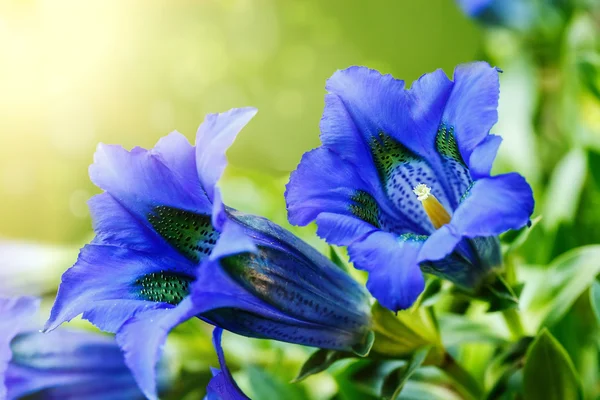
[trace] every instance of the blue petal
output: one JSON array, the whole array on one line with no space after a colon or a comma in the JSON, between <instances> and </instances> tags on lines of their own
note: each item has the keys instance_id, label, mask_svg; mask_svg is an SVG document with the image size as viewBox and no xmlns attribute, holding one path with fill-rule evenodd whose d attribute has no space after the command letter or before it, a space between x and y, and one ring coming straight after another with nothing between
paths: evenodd
<instances>
[{"instance_id":1,"label":"blue petal","mask_svg":"<svg viewBox=\"0 0 600 400\"><path fill-rule=\"evenodd\" d=\"M305 225L317 218L320 235L331 243L346 245L372 231L378 229L383 211L378 204L369 188L355 167L326 148L321 147L305 154L297 170L292 173L285 194L290 223L297 225ZM359 202L361 196L365 199ZM380 201L384 206L386 201Z\"/></svg>"},{"instance_id":2,"label":"blue petal","mask_svg":"<svg viewBox=\"0 0 600 400\"><path fill-rule=\"evenodd\" d=\"M409 308L424 289L424 279L418 264L418 255L423 243L423 238L412 236L400 237L384 232L375 232L362 241L352 244L348 249L351 259L357 268L365 270L369 272L367 287L376 299L384 306L393 311Z\"/></svg>"},{"instance_id":3,"label":"blue petal","mask_svg":"<svg viewBox=\"0 0 600 400\"><path fill-rule=\"evenodd\" d=\"M469 161L469 168L471 176L475 179L483 178L489 176L491 171L492 165L502 140L501 136L489 135L472 151Z\"/></svg>"},{"instance_id":4,"label":"blue petal","mask_svg":"<svg viewBox=\"0 0 600 400\"><path fill-rule=\"evenodd\" d=\"M337 329L334 323L320 324L294 317L263 300L243 287L224 271L218 261L206 260L198 271L198 279L192 286L192 297L198 311L208 322L225 329L244 336L276 340L318 347L350 351L354 345L362 342L368 331L368 324L363 328L359 327L354 329ZM320 310L325 313L337 311L339 307L328 308L324 306ZM301 302L296 307L301 310L310 308Z\"/></svg>"},{"instance_id":5,"label":"blue petal","mask_svg":"<svg viewBox=\"0 0 600 400\"><path fill-rule=\"evenodd\" d=\"M214 375L207 387L207 396L204 400L250 400L241 390L237 385L230 373L227 367L221 343L222 329L216 327L213 332L213 343L218 356L220 366L220 370L213 371Z\"/></svg>"},{"instance_id":6,"label":"blue petal","mask_svg":"<svg viewBox=\"0 0 600 400\"><path fill-rule=\"evenodd\" d=\"M28 323L31 318L36 312L39 306L39 300L32 297L20 297L18 298L0 298L0 398L5 398L7 394L4 377L10 361L12 357L12 352L10 344L13 339Z\"/></svg>"},{"instance_id":7,"label":"blue petal","mask_svg":"<svg viewBox=\"0 0 600 400\"><path fill-rule=\"evenodd\" d=\"M501 175L482 179L476 181L466 198L455 212L450 223L442 227L429 237L422 249L418 261L435 260L441 259L454 250L463 237L470 238L496 236L510 229L517 229L523 227L529 222L529 218L533 212L534 202L532 190L523 177L515 173Z\"/></svg>"},{"instance_id":8,"label":"blue petal","mask_svg":"<svg viewBox=\"0 0 600 400\"><path fill-rule=\"evenodd\" d=\"M474 148L485 139L493 125L497 122L498 117L499 81L497 69L484 62L475 62L456 66L454 73L454 85L443 114L443 122L453 127L462 159L468 161Z\"/></svg>"},{"instance_id":9,"label":"blue petal","mask_svg":"<svg viewBox=\"0 0 600 400\"><path fill-rule=\"evenodd\" d=\"M464 13L472 17L476 16L483 12L492 2L494 0L458 0L459 5L462 9ZM502 0L505 1L507 0Z\"/></svg>"},{"instance_id":10,"label":"blue petal","mask_svg":"<svg viewBox=\"0 0 600 400\"><path fill-rule=\"evenodd\" d=\"M99 244L108 244L143 251L152 251L169 250L167 243L154 231L124 208L114 197L107 193L102 193L91 198L88 202L93 223L93 227L96 235L92 243Z\"/></svg>"},{"instance_id":11,"label":"blue petal","mask_svg":"<svg viewBox=\"0 0 600 400\"><path fill-rule=\"evenodd\" d=\"M324 256L279 226L263 218L231 212L231 218L243 226L256 245L255 251L251 254L247 252L226 258L221 261L221 266L233 279L256 297L274 306L288 316L312 323L352 332L363 326L369 326L368 316L370 312L366 293L356 281L343 272Z\"/></svg>"},{"instance_id":12,"label":"blue petal","mask_svg":"<svg viewBox=\"0 0 600 400\"><path fill-rule=\"evenodd\" d=\"M74 399L78 398L111 399L142 398L143 396L124 361L123 354L115 342L111 337L89 332L60 330L47 334L32 332L20 334L12 341L13 357L7 375L9 398L20 398L28 394L39 393L45 398L59 398Z\"/></svg>"},{"instance_id":13,"label":"blue petal","mask_svg":"<svg viewBox=\"0 0 600 400\"><path fill-rule=\"evenodd\" d=\"M226 150L230 147L239 132L254 116L258 111L254 108L247 108L233 109L227 112L219 114L211 114L207 115L204 121L200 126L197 133L196 142L196 155L197 173L207 194L212 201L214 197L214 189L224 170L227 163L225 155Z\"/></svg>"},{"instance_id":14,"label":"blue petal","mask_svg":"<svg viewBox=\"0 0 600 400\"><path fill-rule=\"evenodd\" d=\"M131 370L140 388L146 397L151 400L157 400L156 367L161 356L167 335L174 327L197 314L197 310L189 296L174 308L158 308L140 313L129 320L120 328L116 335L117 342L125 354L125 361Z\"/></svg>"},{"instance_id":15,"label":"blue petal","mask_svg":"<svg viewBox=\"0 0 600 400\"><path fill-rule=\"evenodd\" d=\"M144 277L167 272L192 281L195 273L195 267L177 254L155 254L109 245L90 244L81 250L77 263L63 274L62 281L50 317L45 326L44 330L51 330L82 313L84 318L89 320L101 329L111 332L116 332L122 324L138 312L169 304L152 301L142 295L145 283L135 281ZM157 292L160 287L148 288Z\"/></svg>"},{"instance_id":16,"label":"blue petal","mask_svg":"<svg viewBox=\"0 0 600 400\"><path fill-rule=\"evenodd\" d=\"M231 221L225 209L226 206L222 203L220 190L215 187L214 196L214 202L212 218L213 224L220 232L220 236L209 257L213 261L229 255L244 252L252 252L256 251L256 246L239 225Z\"/></svg>"},{"instance_id":17,"label":"blue petal","mask_svg":"<svg viewBox=\"0 0 600 400\"><path fill-rule=\"evenodd\" d=\"M195 212L208 214L212 206L196 174L195 150L181 134L174 132L160 140L152 150L136 148L128 152L120 146L100 144L94 156L94 162L89 169L90 177L95 184L115 198L123 207L136 216L150 228L153 228L147 221L149 213L158 205L175 207Z\"/></svg>"}]
</instances>

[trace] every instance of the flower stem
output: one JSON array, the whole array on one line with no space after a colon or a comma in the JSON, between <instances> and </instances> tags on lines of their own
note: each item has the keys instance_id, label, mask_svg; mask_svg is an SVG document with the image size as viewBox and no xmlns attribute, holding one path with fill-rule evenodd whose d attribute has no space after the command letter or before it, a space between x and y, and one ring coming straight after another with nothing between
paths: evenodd
<instances>
[{"instance_id":1,"label":"flower stem","mask_svg":"<svg viewBox=\"0 0 600 400\"><path fill-rule=\"evenodd\" d=\"M517 340L524 336L525 336L525 332L520 316L516 308L511 308L502 311L502 315L504 318L508 328L512 335L514 340Z\"/></svg>"},{"instance_id":2,"label":"flower stem","mask_svg":"<svg viewBox=\"0 0 600 400\"><path fill-rule=\"evenodd\" d=\"M446 353L440 367L454 382L458 384L457 388L460 392L466 398L474 400L481 398L482 394L482 389L478 381L455 360L450 354Z\"/></svg>"}]
</instances>

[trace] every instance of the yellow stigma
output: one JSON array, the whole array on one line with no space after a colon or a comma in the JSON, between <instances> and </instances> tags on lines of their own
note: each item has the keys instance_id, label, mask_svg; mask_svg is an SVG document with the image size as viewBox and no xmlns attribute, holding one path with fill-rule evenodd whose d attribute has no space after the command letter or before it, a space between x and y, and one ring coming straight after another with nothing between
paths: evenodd
<instances>
[{"instance_id":1,"label":"yellow stigma","mask_svg":"<svg viewBox=\"0 0 600 400\"><path fill-rule=\"evenodd\" d=\"M421 201L422 205L432 224L437 229L450 222L451 217L450 216L443 206L431 192L431 188L424 184L419 184L412 190L417 196L418 200Z\"/></svg>"}]
</instances>

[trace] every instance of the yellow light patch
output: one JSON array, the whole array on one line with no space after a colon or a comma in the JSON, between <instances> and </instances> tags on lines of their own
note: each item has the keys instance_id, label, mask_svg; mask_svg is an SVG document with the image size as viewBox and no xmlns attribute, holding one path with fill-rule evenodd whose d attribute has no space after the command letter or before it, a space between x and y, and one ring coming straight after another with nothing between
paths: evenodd
<instances>
[{"instance_id":1,"label":"yellow light patch","mask_svg":"<svg viewBox=\"0 0 600 400\"><path fill-rule=\"evenodd\" d=\"M418 199L421 203L433 226L437 229L450 222L451 217L443 206L431 192L431 188L424 184L418 184L413 190Z\"/></svg>"}]
</instances>

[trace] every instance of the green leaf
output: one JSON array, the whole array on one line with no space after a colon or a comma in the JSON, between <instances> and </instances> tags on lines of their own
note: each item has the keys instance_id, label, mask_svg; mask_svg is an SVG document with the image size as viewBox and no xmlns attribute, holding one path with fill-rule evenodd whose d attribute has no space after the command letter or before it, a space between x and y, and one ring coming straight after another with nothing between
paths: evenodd
<instances>
[{"instance_id":1,"label":"green leaf","mask_svg":"<svg viewBox=\"0 0 600 400\"><path fill-rule=\"evenodd\" d=\"M545 196L545 201L543 205L543 214L544 216L543 225L550 230L557 228L560 223L572 221L578 206L586 176L587 166L586 154L582 149L574 148L559 161L552 174Z\"/></svg>"},{"instance_id":2,"label":"green leaf","mask_svg":"<svg viewBox=\"0 0 600 400\"><path fill-rule=\"evenodd\" d=\"M532 231L539 223L542 219L542 216L538 216L531 220L531 224L529 226L525 226L518 230L514 231L510 231L505 234L502 238L502 242L508 246L505 252L512 252L516 250L526 242L529 236Z\"/></svg>"},{"instance_id":3,"label":"green leaf","mask_svg":"<svg viewBox=\"0 0 600 400\"><path fill-rule=\"evenodd\" d=\"M448 314L439 317L440 329L442 336L443 342L446 347L451 347L467 343L488 343L501 345L507 343L509 339L496 329L486 320L471 320L466 317Z\"/></svg>"},{"instance_id":4,"label":"green leaf","mask_svg":"<svg viewBox=\"0 0 600 400\"><path fill-rule=\"evenodd\" d=\"M382 397L385 399L395 400L399 397L402 390L411 376L423 363L430 349L428 346L415 352L405 365L395 370L385 378L382 388Z\"/></svg>"},{"instance_id":5,"label":"green leaf","mask_svg":"<svg viewBox=\"0 0 600 400\"><path fill-rule=\"evenodd\" d=\"M571 360L565 350L555 338L549 333L547 329L543 329L531 346L527 354L527 358L524 370L523 382L524 390L524 398L531 400L553 400L578 399L582 398L580 382L574 368Z\"/></svg>"},{"instance_id":6,"label":"green leaf","mask_svg":"<svg viewBox=\"0 0 600 400\"><path fill-rule=\"evenodd\" d=\"M446 386L433 384L422 381L408 381L402 393L402 400L421 400L425 399L430 400L464 400L461 396Z\"/></svg>"},{"instance_id":7,"label":"green leaf","mask_svg":"<svg viewBox=\"0 0 600 400\"><path fill-rule=\"evenodd\" d=\"M373 331L369 331L369 332L364 342L356 345L352 347L353 353L361 357L365 357L370 353L371 349L373 346L375 338L375 335Z\"/></svg>"},{"instance_id":8,"label":"green leaf","mask_svg":"<svg viewBox=\"0 0 600 400\"><path fill-rule=\"evenodd\" d=\"M294 383L299 382L312 375L316 374L325 370L335 363L338 360L355 357L354 353L323 349L319 349L311 355L303 365L298 375L292 382Z\"/></svg>"},{"instance_id":9,"label":"green leaf","mask_svg":"<svg viewBox=\"0 0 600 400\"><path fill-rule=\"evenodd\" d=\"M387 364L365 359L354 362L342 370L337 372L334 376L338 384L339 392L335 398L346 400L379 400L380 383L390 370L394 368L393 364Z\"/></svg>"},{"instance_id":10,"label":"green leaf","mask_svg":"<svg viewBox=\"0 0 600 400\"><path fill-rule=\"evenodd\" d=\"M443 348L437 327L435 323L425 309L421 308L399 311L396 315L376 302L372 308L373 324L373 330L375 334L375 340L371 351L379 356L388 358L407 359L411 357L413 353L423 347L429 346L433 346L430 363L435 363L435 357L440 357L443 352Z\"/></svg>"},{"instance_id":11,"label":"green leaf","mask_svg":"<svg viewBox=\"0 0 600 400\"><path fill-rule=\"evenodd\" d=\"M411 308L416 309L422 307L432 306L438 299L442 291L442 282L439 278L431 277L427 280L425 288L418 298L415 303Z\"/></svg>"},{"instance_id":12,"label":"green leaf","mask_svg":"<svg viewBox=\"0 0 600 400\"><path fill-rule=\"evenodd\" d=\"M345 272L348 272L348 268L347 264L343 261L338 252L334 246L329 246L330 254L330 260L337 266L342 270Z\"/></svg>"},{"instance_id":13,"label":"green leaf","mask_svg":"<svg viewBox=\"0 0 600 400\"><path fill-rule=\"evenodd\" d=\"M475 294L464 293L479 300L486 301L489 305L488 312L493 312L505 310L517 307L519 303L518 296L508 283L498 274L490 274L490 281L482 285ZM456 288L457 292L462 289Z\"/></svg>"},{"instance_id":14,"label":"green leaf","mask_svg":"<svg viewBox=\"0 0 600 400\"><path fill-rule=\"evenodd\" d=\"M246 370L252 394L251 398L258 399L275 399L298 400L303 400L307 397L301 385L294 385L283 382L266 371L260 368L254 366L250 366Z\"/></svg>"},{"instance_id":15,"label":"green leaf","mask_svg":"<svg viewBox=\"0 0 600 400\"><path fill-rule=\"evenodd\" d=\"M579 296L594 282L596 277L600 272L600 245L590 245L574 249L556 258L536 281L530 280L527 289L531 294L532 299L527 308L537 318L541 321L540 326L550 327L557 323L571 307Z\"/></svg>"},{"instance_id":16,"label":"green leaf","mask_svg":"<svg viewBox=\"0 0 600 400\"><path fill-rule=\"evenodd\" d=\"M507 348L491 360L485 372L485 377L486 387L491 387L485 399L496 399L507 390L509 381L513 374L519 370L524 364L525 356L529 347L534 339L531 337L524 337Z\"/></svg>"},{"instance_id":17,"label":"green leaf","mask_svg":"<svg viewBox=\"0 0 600 400\"><path fill-rule=\"evenodd\" d=\"M592 53L589 53L582 56L581 59L576 63L579 71L580 79L584 86L595 96L600 100L600 55Z\"/></svg>"},{"instance_id":18,"label":"green leaf","mask_svg":"<svg viewBox=\"0 0 600 400\"><path fill-rule=\"evenodd\" d=\"M596 316L598 323L600 323L600 283L596 279L592 285L590 289L590 300L591 306L593 311Z\"/></svg>"}]
</instances>

